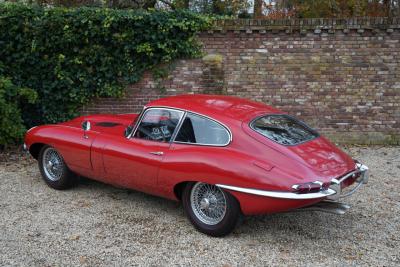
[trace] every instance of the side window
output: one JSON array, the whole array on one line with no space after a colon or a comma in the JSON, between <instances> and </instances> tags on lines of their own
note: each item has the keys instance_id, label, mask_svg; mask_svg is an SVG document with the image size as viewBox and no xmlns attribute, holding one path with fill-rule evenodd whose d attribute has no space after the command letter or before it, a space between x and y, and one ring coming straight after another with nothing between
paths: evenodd
<instances>
[{"instance_id":1,"label":"side window","mask_svg":"<svg viewBox=\"0 0 400 267\"><path fill-rule=\"evenodd\" d=\"M148 109L145 113L134 135L135 138L137 138L162 142L169 142L175 130L178 123L184 112L175 110L165 109Z\"/></svg>"},{"instance_id":2,"label":"side window","mask_svg":"<svg viewBox=\"0 0 400 267\"><path fill-rule=\"evenodd\" d=\"M230 135L228 131L225 127L218 123L212 120L205 117L189 113L188 113L175 139L176 142L180 142L196 144L209 145L223 146L228 144L230 140Z\"/></svg>"}]
</instances>

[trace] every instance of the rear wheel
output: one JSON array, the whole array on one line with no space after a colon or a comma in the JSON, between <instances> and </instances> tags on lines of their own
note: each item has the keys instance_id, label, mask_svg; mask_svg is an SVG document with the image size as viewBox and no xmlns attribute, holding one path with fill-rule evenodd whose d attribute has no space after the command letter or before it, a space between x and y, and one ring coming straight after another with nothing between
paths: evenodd
<instances>
[{"instance_id":1,"label":"rear wheel","mask_svg":"<svg viewBox=\"0 0 400 267\"><path fill-rule=\"evenodd\" d=\"M223 236L232 232L236 225L240 216L240 206L236 199L229 193L214 185L199 182L197 183L192 183L187 185L182 195L183 204L185 211L189 219L198 230L206 234L213 236Z\"/></svg>"},{"instance_id":2,"label":"rear wheel","mask_svg":"<svg viewBox=\"0 0 400 267\"><path fill-rule=\"evenodd\" d=\"M43 146L40 152L38 160L39 168L42 176L47 185L55 189L61 190L69 188L76 184L76 177L68 168L59 152L55 148L45 145L47 146Z\"/></svg>"}]
</instances>

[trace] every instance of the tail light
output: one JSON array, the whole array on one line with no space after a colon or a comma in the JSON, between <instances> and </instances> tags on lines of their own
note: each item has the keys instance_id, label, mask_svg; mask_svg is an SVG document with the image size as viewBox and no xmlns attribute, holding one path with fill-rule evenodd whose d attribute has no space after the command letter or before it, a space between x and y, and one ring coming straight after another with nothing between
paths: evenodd
<instances>
[{"instance_id":1,"label":"tail light","mask_svg":"<svg viewBox=\"0 0 400 267\"><path fill-rule=\"evenodd\" d=\"M293 192L295 193L302 194L309 193L313 193L328 189L329 187L329 183L323 183L319 181L314 181L316 182L310 182L302 184L297 184L292 186Z\"/></svg>"}]
</instances>

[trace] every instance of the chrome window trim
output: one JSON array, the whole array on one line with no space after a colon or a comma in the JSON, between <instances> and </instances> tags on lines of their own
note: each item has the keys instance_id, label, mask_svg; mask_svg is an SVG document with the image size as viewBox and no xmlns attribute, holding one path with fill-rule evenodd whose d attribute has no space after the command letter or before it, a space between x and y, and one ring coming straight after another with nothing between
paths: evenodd
<instances>
[{"instance_id":1,"label":"chrome window trim","mask_svg":"<svg viewBox=\"0 0 400 267\"><path fill-rule=\"evenodd\" d=\"M185 112L178 124L176 128L176 130L172 136L171 137L171 143L173 143L180 130L181 127L186 117L188 112L187 111L183 111Z\"/></svg>"},{"instance_id":2,"label":"chrome window trim","mask_svg":"<svg viewBox=\"0 0 400 267\"><path fill-rule=\"evenodd\" d=\"M320 134L315 130L297 118L287 114L281 113L276 113L274 114L265 114L258 116L250 121L248 125L252 130L271 141L280 145L291 147L289 146L296 146L316 139L320 137ZM291 119L292 119L304 127L308 130L309 130L314 134L316 135L315 138L310 139L294 144L282 144L264 135L255 129L254 128L252 124L257 120L263 117L267 117L265 116L285 116Z\"/></svg>"},{"instance_id":3,"label":"chrome window trim","mask_svg":"<svg viewBox=\"0 0 400 267\"><path fill-rule=\"evenodd\" d=\"M173 143L191 145L205 146L220 147L224 147L229 145L232 141L232 133L230 129L224 124L212 118L205 115L200 114L195 112L190 111L186 111L186 113L184 117L186 118L188 114L192 114L196 116L202 117L206 119L210 120L218 124L224 128L228 134L228 136L229 138L227 143L223 144L215 144L195 143L185 142L179 141L175 141L175 139L183 123L184 119L183 119L181 124L175 136L174 135Z\"/></svg>"},{"instance_id":4,"label":"chrome window trim","mask_svg":"<svg viewBox=\"0 0 400 267\"><path fill-rule=\"evenodd\" d=\"M217 147L225 147L229 145L230 144L230 140L227 144L220 145L212 144L194 143L185 142L177 141L173 141L173 143L178 144L191 145L196 146L200 146Z\"/></svg>"},{"instance_id":5,"label":"chrome window trim","mask_svg":"<svg viewBox=\"0 0 400 267\"><path fill-rule=\"evenodd\" d=\"M148 107L144 106L141 113L138 115L139 117L130 135L126 136L129 140L135 134L139 124L142 120L142 118L146 111L150 109L166 109L171 110L180 111L184 112L184 114L181 119L181 120L177 125L177 130L171 138L171 143L174 143L190 145L208 146L223 147L228 146L233 140L233 136L232 132L228 126L221 122L206 115L192 111L189 111L184 109L176 108L168 106L154 106ZM175 141L175 138L183 122L183 120L186 116L187 113L191 113L200 116L204 117L213 121L219 124L228 131L229 137L229 141L227 144L223 145L216 145L200 144L190 143Z\"/></svg>"},{"instance_id":6,"label":"chrome window trim","mask_svg":"<svg viewBox=\"0 0 400 267\"><path fill-rule=\"evenodd\" d=\"M136 133L139 126L142 121L143 118L148 111L153 110L167 110L174 111L182 113L180 118L175 129L173 135L172 133L171 138L168 142L164 142L167 143L172 143L172 139L177 131L178 127L181 123L182 122L182 118L185 117L185 111L183 110L166 107L147 107L149 108L144 107L144 108L134 128L134 129L131 134L127 137L128 139L135 138L134 136ZM160 143L164 143L162 142L155 140L145 140L148 141L152 141ZM136 138L142 140L144 139L138 138Z\"/></svg>"},{"instance_id":7,"label":"chrome window trim","mask_svg":"<svg viewBox=\"0 0 400 267\"><path fill-rule=\"evenodd\" d=\"M133 135L133 134L136 130L139 124L140 121L141 123L141 120L145 111L147 108L145 105L140 113L139 113L137 118L135 119L137 120L136 123L132 129L130 134L125 138L130 139Z\"/></svg>"}]
</instances>

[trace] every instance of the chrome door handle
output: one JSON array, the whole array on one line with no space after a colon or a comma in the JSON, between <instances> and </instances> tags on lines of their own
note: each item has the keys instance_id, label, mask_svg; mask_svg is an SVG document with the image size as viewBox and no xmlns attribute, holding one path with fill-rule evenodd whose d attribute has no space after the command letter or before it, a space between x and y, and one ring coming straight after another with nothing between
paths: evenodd
<instances>
[{"instance_id":1,"label":"chrome door handle","mask_svg":"<svg viewBox=\"0 0 400 267\"><path fill-rule=\"evenodd\" d=\"M157 155L157 156L161 156L165 153L161 152L150 152L150 154Z\"/></svg>"}]
</instances>

